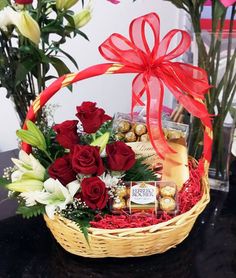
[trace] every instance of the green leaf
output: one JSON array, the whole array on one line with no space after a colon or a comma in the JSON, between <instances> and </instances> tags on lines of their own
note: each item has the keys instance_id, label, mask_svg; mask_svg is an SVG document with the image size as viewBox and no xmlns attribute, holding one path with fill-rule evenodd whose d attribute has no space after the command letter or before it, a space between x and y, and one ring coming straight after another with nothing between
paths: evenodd
<instances>
[{"instance_id":1,"label":"green leaf","mask_svg":"<svg viewBox=\"0 0 236 278\"><path fill-rule=\"evenodd\" d=\"M147 157L141 157L136 160L136 162L132 168L127 171L126 171L125 175L123 179L126 181L156 181L157 179L157 177L154 171L151 170L147 164L144 164L144 162Z\"/></svg>"},{"instance_id":2,"label":"green leaf","mask_svg":"<svg viewBox=\"0 0 236 278\"><path fill-rule=\"evenodd\" d=\"M90 221L92 221L98 212L87 208L83 208L79 209L78 208L76 209L66 209L62 211L61 210L61 215L75 222L78 226L83 234L89 246L89 238L88 229L90 226Z\"/></svg>"},{"instance_id":3,"label":"green leaf","mask_svg":"<svg viewBox=\"0 0 236 278\"><path fill-rule=\"evenodd\" d=\"M61 36L61 34L65 33L64 32L64 27L63 27L59 25L58 24L58 23L54 21L54 22L51 23L41 29L41 32L44 33L55 33Z\"/></svg>"},{"instance_id":4,"label":"green leaf","mask_svg":"<svg viewBox=\"0 0 236 278\"><path fill-rule=\"evenodd\" d=\"M227 8L219 1L215 1L215 6L214 17L217 19L221 18L222 15L226 12Z\"/></svg>"},{"instance_id":5,"label":"green leaf","mask_svg":"<svg viewBox=\"0 0 236 278\"><path fill-rule=\"evenodd\" d=\"M22 81L26 79L26 75L38 64L35 62L31 60L33 59L27 59L29 60L19 63L18 64L16 71L15 83L15 87L21 83Z\"/></svg>"},{"instance_id":6,"label":"green leaf","mask_svg":"<svg viewBox=\"0 0 236 278\"><path fill-rule=\"evenodd\" d=\"M231 107L229 111L232 118L232 119L236 119L236 108L235 107Z\"/></svg>"},{"instance_id":7,"label":"green leaf","mask_svg":"<svg viewBox=\"0 0 236 278\"><path fill-rule=\"evenodd\" d=\"M87 35L85 33L78 29L77 28L74 32L74 33L79 35L83 37L84 38L89 41L89 39Z\"/></svg>"},{"instance_id":8,"label":"green leaf","mask_svg":"<svg viewBox=\"0 0 236 278\"><path fill-rule=\"evenodd\" d=\"M112 131L112 127L113 121L111 120L104 122L96 133L90 134L85 134L80 137L80 139L81 143L86 144L90 144L95 140L103 135L108 132L110 133L109 142L112 141L112 142L115 140L111 140L111 138L113 135Z\"/></svg>"},{"instance_id":9,"label":"green leaf","mask_svg":"<svg viewBox=\"0 0 236 278\"><path fill-rule=\"evenodd\" d=\"M86 240L86 241L90 247L89 239L88 228L90 226L89 224L89 220L85 219L79 219L78 222L75 223L79 226L80 230L83 234Z\"/></svg>"},{"instance_id":10,"label":"green leaf","mask_svg":"<svg viewBox=\"0 0 236 278\"><path fill-rule=\"evenodd\" d=\"M3 186L4 187L10 183L10 181L4 178L0 177L0 186Z\"/></svg>"},{"instance_id":11,"label":"green leaf","mask_svg":"<svg viewBox=\"0 0 236 278\"><path fill-rule=\"evenodd\" d=\"M17 209L16 213L19 214L21 214L23 218L29 219L30 218L35 217L37 216L45 213L45 206L40 204L34 206L28 207L27 207L23 205L21 203Z\"/></svg>"},{"instance_id":12,"label":"green leaf","mask_svg":"<svg viewBox=\"0 0 236 278\"><path fill-rule=\"evenodd\" d=\"M74 58L69 54L60 48L58 47L52 47L49 49L63 53L74 65L78 70L78 65Z\"/></svg>"},{"instance_id":13,"label":"green leaf","mask_svg":"<svg viewBox=\"0 0 236 278\"><path fill-rule=\"evenodd\" d=\"M73 16L69 15L70 14L65 14L64 16L68 22L71 26L71 28L72 26L74 31L75 27Z\"/></svg>"},{"instance_id":14,"label":"green leaf","mask_svg":"<svg viewBox=\"0 0 236 278\"><path fill-rule=\"evenodd\" d=\"M1 0L0 3L0 10L1 10L5 7L9 5L9 1L7 0Z\"/></svg>"},{"instance_id":15,"label":"green leaf","mask_svg":"<svg viewBox=\"0 0 236 278\"><path fill-rule=\"evenodd\" d=\"M70 70L69 69L63 61L58 58L54 57L50 57L51 62L53 66L56 70L58 74L58 76L61 76L65 74L70 73Z\"/></svg>"}]
</instances>

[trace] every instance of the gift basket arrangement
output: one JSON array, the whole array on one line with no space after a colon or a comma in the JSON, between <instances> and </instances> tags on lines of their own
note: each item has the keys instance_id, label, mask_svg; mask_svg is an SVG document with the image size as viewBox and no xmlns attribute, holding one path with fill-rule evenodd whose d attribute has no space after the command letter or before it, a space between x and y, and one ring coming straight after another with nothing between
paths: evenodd
<instances>
[{"instance_id":1,"label":"gift basket arrangement","mask_svg":"<svg viewBox=\"0 0 236 278\"><path fill-rule=\"evenodd\" d=\"M185 31L171 30L161 41L159 37L160 24L158 15L151 13L131 21L130 30L130 40L119 34L112 34L99 48L101 54L113 63L98 64L75 74L68 74L58 79L42 92L29 109L23 129L17 131L17 135L22 141L22 147L19 154L19 159L13 159L15 166L4 175L12 180L5 179L5 184L9 191L9 196L17 198L19 203L18 212L27 218L43 214L46 224L59 244L66 250L79 256L99 258L104 257L120 257L145 256L164 252L182 242L188 235L198 215L202 212L209 201L209 187L207 177L207 171L211 155L212 130L210 118L204 103L204 94L209 90L206 74L202 69L178 62L171 61L186 51L191 41L190 36ZM76 118L54 125L43 132L37 126L36 115L49 99L62 88L81 80L104 74L120 74L122 73L136 73L132 86L132 105L130 114L117 113L112 117L94 103L87 100L76 107ZM198 162L188 157L186 140L188 131L188 126L162 120L162 104L165 85L191 114L200 118L204 127L204 149L202 159ZM153 45L151 49L145 35L146 26L150 26L153 36ZM174 49L169 50L169 46L174 36L180 33L181 39ZM146 113L142 116L134 111L137 106L145 106Z\"/></svg>"}]
</instances>

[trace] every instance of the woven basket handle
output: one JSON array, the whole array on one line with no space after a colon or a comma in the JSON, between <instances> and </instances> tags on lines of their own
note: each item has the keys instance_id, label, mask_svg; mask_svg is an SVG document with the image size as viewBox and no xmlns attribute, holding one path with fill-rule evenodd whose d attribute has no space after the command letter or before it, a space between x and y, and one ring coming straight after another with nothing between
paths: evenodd
<instances>
[{"instance_id":1,"label":"woven basket handle","mask_svg":"<svg viewBox=\"0 0 236 278\"><path fill-rule=\"evenodd\" d=\"M71 73L60 77L55 81L48 87L43 91L42 91L29 108L24 125L23 124L23 129L27 129L26 122L28 120L35 122L37 114L40 110L47 102L49 100L62 88L84 79L86 79L100 75L109 74L130 73L129 69L121 64L113 63L106 63L102 64L95 65L77 73ZM203 160L201 160L200 164L203 173L204 171L206 174L209 166L209 161L203 157ZM32 152L31 146L24 142L23 142L21 148L28 153ZM208 134L207 140L212 142L212 130L206 127L205 130L205 134ZM205 167L205 172L204 170Z\"/></svg>"},{"instance_id":2,"label":"woven basket handle","mask_svg":"<svg viewBox=\"0 0 236 278\"><path fill-rule=\"evenodd\" d=\"M85 79L105 74L122 73L126 73L126 70L122 70L123 66L119 64L109 63L100 64L87 68L81 72L75 73L71 73L60 77L49 86L45 90L41 92L31 105L28 110L24 124L22 129L27 129L26 124L27 120L32 120L30 121L35 122L37 114L42 108L60 89L79 81ZM21 148L28 153L32 152L31 151L31 146L24 142L23 141Z\"/></svg>"}]
</instances>

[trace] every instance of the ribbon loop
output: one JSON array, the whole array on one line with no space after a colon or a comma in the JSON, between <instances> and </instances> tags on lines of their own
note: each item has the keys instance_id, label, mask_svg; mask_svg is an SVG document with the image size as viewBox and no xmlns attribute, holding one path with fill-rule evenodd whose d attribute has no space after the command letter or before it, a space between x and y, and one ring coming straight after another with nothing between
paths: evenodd
<instances>
[{"instance_id":1,"label":"ribbon loop","mask_svg":"<svg viewBox=\"0 0 236 278\"><path fill-rule=\"evenodd\" d=\"M148 56L153 56L153 54L157 52L157 48L159 44L160 28L160 21L158 15L154 13L150 13L145 16L141 16L141 17L135 19L131 22L129 30L130 38L134 45L135 45L144 52L148 54ZM153 46L151 50L150 48L145 35L145 28L147 24L151 29L153 36Z\"/></svg>"},{"instance_id":2,"label":"ribbon loop","mask_svg":"<svg viewBox=\"0 0 236 278\"><path fill-rule=\"evenodd\" d=\"M181 55L190 47L191 42L191 38L189 34L185 31L176 29L169 31L162 40L159 45L156 59L160 59L163 61L169 61L180 56ZM173 38L178 34L182 35L181 36L180 40L175 48L168 53L168 50L170 45L173 40Z\"/></svg>"}]
</instances>

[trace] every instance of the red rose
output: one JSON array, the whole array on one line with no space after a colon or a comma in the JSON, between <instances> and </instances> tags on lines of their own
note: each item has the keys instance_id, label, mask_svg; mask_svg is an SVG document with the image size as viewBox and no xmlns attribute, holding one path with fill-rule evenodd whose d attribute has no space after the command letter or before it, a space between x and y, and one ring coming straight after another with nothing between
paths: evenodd
<instances>
[{"instance_id":1,"label":"red rose","mask_svg":"<svg viewBox=\"0 0 236 278\"><path fill-rule=\"evenodd\" d=\"M105 207L108 200L108 194L107 189L104 182L99 178L97 177L92 177L88 178L84 178L81 183L81 197L88 207L92 209L102 209Z\"/></svg>"},{"instance_id":2,"label":"red rose","mask_svg":"<svg viewBox=\"0 0 236 278\"><path fill-rule=\"evenodd\" d=\"M62 124L57 124L53 126L53 130L57 133L56 138L59 144L65 148L71 149L74 145L79 143L79 138L77 132L77 127L78 121L76 120L68 120L61 123Z\"/></svg>"},{"instance_id":3,"label":"red rose","mask_svg":"<svg viewBox=\"0 0 236 278\"><path fill-rule=\"evenodd\" d=\"M68 154L62 157L55 160L53 164L49 167L48 172L51 178L58 179L63 185L67 185L69 183L74 180L76 180L76 174L73 170L71 164L71 156Z\"/></svg>"},{"instance_id":4,"label":"red rose","mask_svg":"<svg viewBox=\"0 0 236 278\"><path fill-rule=\"evenodd\" d=\"M79 112L75 115L78 117L82 124L85 133L95 133L100 127L103 123L107 121L112 119L110 116L106 115L104 110L96 107L96 103L92 102L83 102L81 106L77 106L77 112Z\"/></svg>"},{"instance_id":5,"label":"red rose","mask_svg":"<svg viewBox=\"0 0 236 278\"><path fill-rule=\"evenodd\" d=\"M33 2L33 0L15 0L15 3L20 4L32 4Z\"/></svg>"},{"instance_id":6,"label":"red rose","mask_svg":"<svg viewBox=\"0 0 236 278\"><path fill-rule=\"evenodd\" d=\"M108 166L111 170L116 171L121 171L128 170L134 165L136 161L135 158L135 154L131 147L130 147L123 142L119 141L112 144L108 144L106 147L107 159Z\"/></svg>"},{"instance_id":7,"label":"red rose","mask_svg":"<svg viewBox=\"0 0 236 278\"><path fill-rule=\"evenodd\" d=\"M81 173L87 175L100 175L105 171L104 166L101 158L100 156L99 149L100 148L87 145L75 145L74 150L73 148L72 163L73 170L77 172L77 173Z\"/></svg>"}]
</instances>

